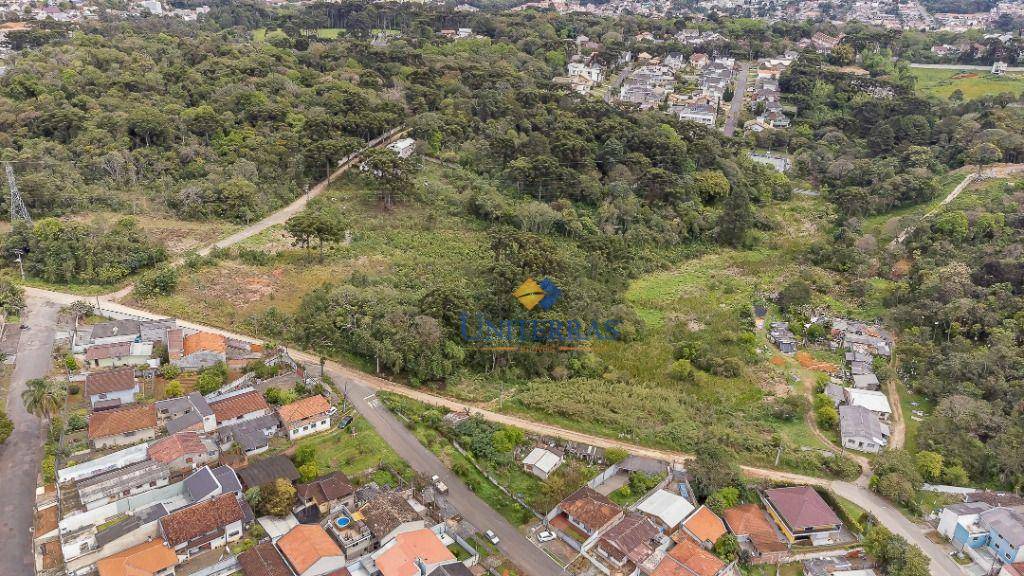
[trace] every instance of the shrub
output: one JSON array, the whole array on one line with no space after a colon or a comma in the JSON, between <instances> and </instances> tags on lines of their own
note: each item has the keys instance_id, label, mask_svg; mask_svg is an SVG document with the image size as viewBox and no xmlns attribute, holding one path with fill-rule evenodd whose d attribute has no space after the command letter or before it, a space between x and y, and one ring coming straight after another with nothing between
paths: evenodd
<instances>
[{"instance_id":1,"label":"shrub","mask_svg":"<svg viewBox=\"0 0 1024 576\"><path fill-rule=\"evenodd\" d=\"M0 409L0 445L2 445L9 437L13 431L13 423L2 409Z\"/></svg>"},{"instance_id":2,"label":"shrub","mask_svg":"<svg viewBox=\"0 0 1024 576\"><path fill-rule=\"evenodd\" d=\"M176 268L169 266L164 266L146 273L141 276L135 285L134 293L144 298L162 295L168 295L172 293L176 290L178 282L178 272Z\"/></svg>"},{"instance_id":3,"label":"shrub","mask_svg":"<svg viewBox=\"0 0 1024 576\"><path fill-rule=\"evenodd\" d=\"M165 389L165 398L174 398L182 396L184 392L182 384L179 380L171 380L167 385Z\"/></svg>"},{"instance_id":4,"label":"shrub","mask_svg":"<svg viewBox=\"0 0 1024 576\"><path fill-rule=\"evenodd\" d=\"M300 475L300 483L307 483L316 479L319 475L319 469L318 464L314 461L310 461L298 468Z\"/></svg>"},{"instance_id":5,"label":"shrub","mask_svg":"<svg viewBox=\"0 0 1024 576\"><path fill-rule=\"evenodd\" d=\"M177 378L182 372L181 368L175 365L171 364L165 364L160 368L162 377L169 380Z\"/></svg>"},{"instance_id":6,"label":"shrub","mask_svg":"<svg viewBox=\"0 0 1024 576\"><path fill-rule=\"evenodd\" d=\"M730 486L715 491L705 502L706 506L717 514L721 515L726 509L731 508L739 504L740 500L740 493L737 488Z\"/></svg>"},{"instance_id":7,"label":"shrub","mask_svg":"<svg viewBox=\"0 0 1024 576\"><path fill-rule=\"evenodd\" d=\"M83 411L77 411L71 414L68 419L67 425L68 431L77 431L82 430L88 427L88 421L83 409Z\"/></svg>"},{"instance_id":8,"label":"shrub","mask_svg":"<svg viewBox=\"0 0 1024 576\"><path fill-rule=\"evenodd\" d=\"M68 394L71 395L76 395L80 393L81 389L79 385L77 384L69 384L68 389Z\"/></svg>"},{"instance_id":9,"label":"shrub","mask_svg":"<svg viewBox=\"0 0 1024 576\"><path fill-rule=\"evenodd\" d=\"M207 370L200 374L197 380L197 388L200 393L205 395L214 392L224 384L225 378L217 371L211 370Z\"/></svg>"},{"instance_id":10,"label":"shrub","mask_svg":"<svg viewBox=\"0 0 1024 576\"><path fill-rule=\"evenodd\" d=\"M312 445L300 445L297 449L293 458L296 465L300 466L315 461L316 457L316 448Z\"/></svg>"},{"instance_id":11,"label":"shrub","mask_svg":"<svg viewBox=\"0 0 1024 576\"><path fill-rule=\"evenodd\" d=\"M605 452L605 460L610 465L616 464L625 460L628 456L628 452L624 449L612 447L614 448L608 448Z\"/></svg>"},{"instance_id":12,"label":"shrub","mask_svg":"<svg viewBox=\"0 0 1024 576\"><path fill-rule=\"evenodd\" d=\"M54 454L50 454L45 456L41 463L41 469L44 482L48 484L55 482L56 478L56 473L55 469L56 463L56 458Z\"/></svg>"}]
</instances>

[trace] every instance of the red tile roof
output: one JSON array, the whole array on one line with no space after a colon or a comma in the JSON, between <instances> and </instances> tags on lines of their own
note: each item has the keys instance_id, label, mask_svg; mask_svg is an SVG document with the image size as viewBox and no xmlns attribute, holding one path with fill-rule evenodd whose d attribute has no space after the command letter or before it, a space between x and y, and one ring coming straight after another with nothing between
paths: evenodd
<instances>
[{"instance_id":1,"label":"red tile roof","mask_svg":"<svg viewBox=\"0 0 1024 576\"><path fill-rule=\"evenodd\" d=\"M354 493L354 488L345 474L341 472L335 472L308 483L296 486L297 494L300 499L307 502L311 500L321 504L342 499Z\"/></svg>"},{"instance_id":2,"label":"red tile roof","mask_svg":"<svg viewBox=\"0 0 1024 576\"><path fill-rule=\"evenodd\" d=\"M829 506L815 489L809 486L794 486L789 487L765 490L765 496L768 502L790 528L799 531L811 528L838 525L842 523L836 514Z\"/></svg>"},{"instance_id":3,"label":"red tile roof","mask_svg":"<svg viewBox=\"0 0 1024 576\"><path fill-rule=\"evenodd\" d=\"M670 550L654 570L651 576L716 576L727 566L720 559L688 540L684 540Z\"/></svg>"},{"instance_id":4,"label":"red tile roof","mask_svg":"<svg viewBox=\"0 0 1024 576\"><path fill-rule=\"evenodd\" d=\"M238 555L238 561L245 576L293 576L292 572L279 552L272 543L266 542Z\"/></svg>"},{"instance_id":5,"label":"red tile roof","mask_svg":"<svg viewBox=\"0 0 1024 576\"><path fill-rule=\"evenodd\" d=\"M214 499L191 506L168 515L160 519L160 523L165 539L173 547L204 535L215 530L223 528L234 522L242 521L244 517L242 509L234 493L220 495Z\"/></svg>"},{"instance_id":6,"label":"red tile roof","mask_svg":"<svg viewBox=\"0 0 1024 576\"><path fill-rule=\"evenodd\" d=\"M221 353L225 353L227 348L227 339L223 335L207 332L198 332L184 337L183 344L183 351L186 356L198 351L208 351Z\"/></svg>"},{"instance_id":7,"label":"red tile roof","mask_svg":"<svg viewBox=\"0 0 1024 576\"><path fill-rule=\"evenodd\" d=\"M417 559L429 565L455 560L455 557L430 529L421 529L403 533L395 537L393 545L378 556L376 560L377 567L383 576L418 576L420 571L417 565Z\"/></svg>"},{"instance_id":8,"label":"red tile roof","mask_svg":"<svg viewBox=\"0 0 1024 576\"><path fill-rule=\"evenodd\" d=\"M253 391L208 404L215 414L218 423L224 421L233 419L254 412L262 410L269 410L269 406L266 402L262 395L257 392Z\"/></svg>"},{"instance_id":9,"label":"red tile roof","mask_svg":"<svg viewBox=\"0 0 1024 576\"><path fill-rule=\"evenodd\" d=\"M781 541L779 536L767 518L764 511L755 504L743 504L723 511L724 520L731 532L738 536L748 536L758 550L762 552L782 551L787 549L786 544Z\"/></svg>"},{"instance_id":10,"label":"red tile roof","mask_svg":"<svg viewBox=\"0 0 1024 576\"><path fill-rule=\"evenodd\" d=\"M115 369L97 372L92 372L87 375L85 386L85 392L87 396L110 393L117 391L123 391L132 389L135 385L134 372L134 368L130 367L122 367Z\"/></svg>"},{"instance_id":11,"label":"red tile roof","mask_svg":"<svg viewBox=\"0 0 1024 576\"><path fill-rule=\"evenodd\" d=\"M168 463L189 454L202 454L207 450L202 442L198 433L191 431L183 431L162 439L149 446L148 455L151 459L163 463Z\"/></svg>"},{"instance_id":12,"label":"red tile roof","mask_svg":"<svg viewBox=\"0 0 1024 576\"><path fill-rule=\"evenodd\" d=\"M88 347L86 351L86 360L89 362L96 360L129 356L131 349L131 342L119 342L113 343L99 344Z\"/></svg>"},{"instance_id":13,"label":"red tile roof","mask_svg":"<svg viewBox=\"0 0 1024 576\"><path fill-rule=\"evenodd\" d=\"M714 544L720 537L726 533L726 528L723 520L712 511L705 506L702 506L682 523L687 531L701 543L708 542Z\"/></svg>"},{"instance_id":14,"label":"red tile roof","mask_svg":"<svg viewBox=\"0 0 1024 576\"><path fill-rule=\"evenodd\" d=\"M322 558L328 557L343 556L342 551L322 527L316 524L308 525L301 524L294 527L277 541L277 545L285 559L291 564L297 574L302 574Z\"/></svg>"},{"instance_id":15,"label":"red tile roof","mask_svg":"<svg viewBox=\"0 0 1024 576\"><path fill-rule=\"evenodd\" d=\"M88 438L93 439L116 435L139 430L156 427L156 411L153 405L135 406L102 412L94 413L90 416Z\"/></svg>"},{"instance_id":16,"label":"red tile roof","mask_svg":"<svg viewBox=\"0 0 1024 576\"><path fill-rule=\"evenodd\" d=\"M560 505L562 510L583 524L592 532L596 532L615 519L622 512L621 508L605 496L588 487L584 486L562 501Z\"/></svg>"},{"instance_id":17,"label":"red tile roof","mask_svg":"<svg viewBox=\"0 0 1024 576\"><path fill-rule=\"evenodd\" d=\"M331 406L328 400L323 395L314 395L280 407L278 410L279 417L285 425L295 422L301 421L314 416L322 414L330 410Z\"/></svg>"},{"instance_id":18,"label":"red tile roof","mask_svg":"<svg viewBox=\"0 0 1024 576\"><path fill-rule=\"evenodd\" d=\"M160 540L153 540L136 546L97 561L97 568L100 576L151 576L178 563L177 555Z\"/></svg>"},{"instance_id":19,"label":"red tile roof","mask_svg":"<svg viewBox=\"0 0 1024 576\"><path fill-rule=\"evenodd\" d=\"M661 533L657 526L648 518L640 514L634 514L624 518L603 534L599 542L598 546L618 559L627 558L639 565L652 555L657 545L655 541Z\"/></svg>"}]
</instances>

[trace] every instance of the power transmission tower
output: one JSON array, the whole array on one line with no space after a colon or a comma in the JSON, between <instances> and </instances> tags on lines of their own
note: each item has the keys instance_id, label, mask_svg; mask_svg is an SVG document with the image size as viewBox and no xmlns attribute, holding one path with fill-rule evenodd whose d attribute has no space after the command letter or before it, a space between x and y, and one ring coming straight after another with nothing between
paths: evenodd
<instances>
[{"instance_id":1,"label":"power transmission tower","mask_svg":"<svg viewBox=\"0 0 1024 576\"><path fill-rule=\"evenodd\" d=\"M17 220L23 220L31 224L32 220L18 190L14 174L13 168L10 162L4 162L5 171L10 191L10 220L12 224Z\"/></svg>"}]
</instances>

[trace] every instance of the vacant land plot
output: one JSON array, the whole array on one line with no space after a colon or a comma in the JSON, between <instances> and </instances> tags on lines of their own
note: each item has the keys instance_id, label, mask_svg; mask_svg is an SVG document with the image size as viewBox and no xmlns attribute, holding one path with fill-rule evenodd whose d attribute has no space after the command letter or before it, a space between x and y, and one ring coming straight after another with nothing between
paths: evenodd
<instances>
[{"instance_id":1,"label":"vacant land plot","mask_svg":"<svg viewBox=\"0 0 1024 576\"><path fill-rule=\"evenodd\" d=\"M948 98L958 89L965 99L974 99L983 96L1009 92L1018 96L1024 89L1024 73L1007 73L1002 76L997 76L983 70L928 69L918 68L911 68L912 73L917 79L916 89L921 93L934 95L944 98Z\"/></svg>"}]
</instances>

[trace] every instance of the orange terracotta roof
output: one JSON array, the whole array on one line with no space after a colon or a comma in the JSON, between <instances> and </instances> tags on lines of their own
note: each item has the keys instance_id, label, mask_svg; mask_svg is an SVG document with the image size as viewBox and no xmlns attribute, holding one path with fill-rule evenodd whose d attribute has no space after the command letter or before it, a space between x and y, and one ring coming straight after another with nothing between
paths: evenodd
<instances>
[{"instance_id":1,"label":"orange terracotta roof","mask_svg":"<svg viewBox=\"0 0 1024 576\"><path fill-rule=\"evenodd\" d=\"M716 576L727 565L712 554L688 540L684 540L670 550L653 571L651 576Z\"/></svg>"},{"instance_id":2,"label":"orange terracotta roof","mask_svg":"<svg viewBox=\"0 0 1024 576\"><path fill-rule=\"evenodd\" d=\"M712 511L705 506L701 506L696 512L683 522L683 525L690 534L697 539L699 543L708 542L714 544L720 537L726 533L726 528L723 520Z\"/></svg>"},{"instance_id":3,"label":"orange terracotta roof","mask_svg":"<svg viewBox=\"0 0 1024 576\"><path fill-rule=\"evenodd\" d=\"M560 505L563 511L582 523L592 532L596 532L617 518L622 512L621 508L605 496L588 487L584 486L562 501Z\"/></svg>"},{"instance_id":4,"label":"orange terracotta roof","mask_svg":"<svg viewBox=\"0 0 1024 576\"><path fill-rule=\"evenodd\" d=\"M383 576L415 576L420 573L416 562L417 558L428 565L454 560L456 558L430 529L421 529L400 534L395 537L393 545L385 550L376 560L377 567Z\"/></svg>"},{"instance_id":5,"label":"orange terracotta roof","mask_svg":"<svg viewBox=\"0 0 1024 576\"><path fill-rule=\"evenodd\" d=\"M244 520L244 513L234 493L220 495L214 499L190 506L163 517L159 521L165 538L170 545L176 546L207 534L215 530L222 529L232 523Z\"/></svg>"},{"instance_id":6,"label":"orange terracotta roof","mask_svg":"<svg viewBox=\"0 0 1024 576\"><path fill-rule=\"evenodd\" d=\"M293 422L298 422L317 415L322 414L330 410L331 406L328 400L323 395L314 395L280 407L278 411L279 416L282 421L286 425Z\"/></svg>"},{"instance_id":7,"label":"orange terracotta roof","mask_svg":"<svg viewBox=\"0 0 1024 576\"><path fill-rule=\"evenodd\" d=\"M269 410L269 406L266 402L262 395L257 392L253 391L210 403L209 405L216 417L218 423L236 418L246 414L263 410Z\"/></svg>"},{"instance_id":8,"label":"orange terracotta roof","mask_svg":"<svg viewBox=\"0 0 1024 576\"><path fill-rule=\"evenodd\" d=\"M738 536L749 536L756 548L761 552L781 551L787 549L786 544L782 542L764 513L756 504L744 504L725 510L722 515L730 531Z\"/></svg>"},{"instance_id":9,"label":"orange terracotta roof","mask_svg":"<svg viewBox=\"0 0 1024 576\"><path fill-rule=\"evenodd\" d=\"M227 348L227 339L223 335L207 332L198 332L184 337L183 346L184 355L188 355L198 351L208 351L221 353L225 353Z\"/></svg>"},{"instance_id":10,"label":"orange terracotta roof","mask_svg":"<svg viewBox=\"0 0 1024 576\"><path fill-rule=\"evenodd\" d=\"M163 463L168 463L188 454L200 454L206 451L198 433L191 431L183 431L162 439L149 446L148 455L151 459Z\"/></svg>"},{"instance_id":11,"label":"orange terracotta roof","mask_svg":"<svg viewBox=\"0 0 1024 576\"><path fill-rule=\"evenodd\" d=\"M139 430L156 427L156 411L154 405L135 406L102 412L94 413L90 416L88 438L93 439L116 435Z\"/></svg>"},{"instance_id":12,"label":"orange terracotta roof","mask_svg":"<svg viewBox=\"0 0 1024 576\"><path fill-rule=\"evenodd\" d=\"M298 574L302 574L322 558L336 556L343 556L343 552L335 543L322 527L314 524L306 525L301 524L294 527L286 534L277 541L277 545L282 554Z\"/></svg>"},{"instance_id":13,"label":"orange terracotta roof","mask_svg":"<svg viewBox=\"0 0 1024 576\"><path fill-rule=\"evenodd\" d=\"M175 553L160 540L153 540L148 542L138 545L98 561L97 565L99 576L152 576L158 572L177 564L178 559Z\"/></svg>"}]
</instances>

